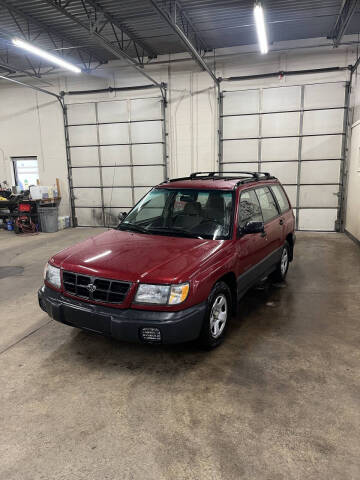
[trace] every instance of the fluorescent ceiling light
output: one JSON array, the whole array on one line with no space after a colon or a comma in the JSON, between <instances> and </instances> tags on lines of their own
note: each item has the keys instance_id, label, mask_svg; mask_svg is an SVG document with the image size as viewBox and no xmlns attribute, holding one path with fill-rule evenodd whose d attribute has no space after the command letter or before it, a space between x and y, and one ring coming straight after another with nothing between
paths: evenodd
<instances>
[{"instance_id":1,"label":"fluorescent ceiling light","mask_svg":"<svg viewBox=\"0 0 360 480\"><path fill-rule=\"evenodd\" d=\"M74 65L66 61L62 60L62 59L43 50L29 43L17 38L13 38L12 42L15 46L23 49L31 53L39 56L50 62L55 64L61 67L69 70L75 73L80 73L81 69Z\"/></svg>"},{"instance_id":2,"label":"fluorescent ceiling light","mask_svg":"<svg viewBox=\"0 0 360 480\"><path fill-rule=\"evenodd\" d=\"M254 14L259 45L261 54L266 54L268 51L268 47L267 36L265 27L264 14L262 6L259 4L255 4L254 9Z\"/></svg>"}]
</instances>

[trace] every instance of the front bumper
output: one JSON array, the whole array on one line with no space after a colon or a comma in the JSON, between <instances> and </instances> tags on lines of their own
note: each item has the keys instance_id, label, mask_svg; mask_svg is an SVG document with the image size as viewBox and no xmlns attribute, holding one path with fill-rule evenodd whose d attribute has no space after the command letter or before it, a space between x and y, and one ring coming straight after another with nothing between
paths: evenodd
<instances>
[{"instance_id":1,"label":"front bumper","mask_svg":"<svg viewBox=\"0 0 360 480\"><path fill-rule=\"evenodd\" d=\"M79 301L66 297L44 285L38 292L39 306L52 318L62 323L75 327L113 337L117 339L132 342L142 342L141 328L158 328L161 333L161 343L167 344L178 343L194 340L199 336L206 308L206 302L200 304L184 310L175 312L128 309L120 310Z\"/></svg>"}]
</instances>

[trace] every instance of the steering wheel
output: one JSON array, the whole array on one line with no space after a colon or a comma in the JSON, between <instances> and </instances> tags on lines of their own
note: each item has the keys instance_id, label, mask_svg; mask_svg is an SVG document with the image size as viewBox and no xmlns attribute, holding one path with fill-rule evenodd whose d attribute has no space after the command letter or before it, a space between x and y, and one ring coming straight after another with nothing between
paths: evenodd
<instances>
[{"instance_id":1,"label":"steering wheel","mask_svg":"<svg viewBox=\"0 0 360 480\"><path fill-rule=\"evenodd\" d=\"M211 218L207 218L203 219L200 223L200 225L204 223L206 223L210 222L215 224L218 225L222 226L223 225L219 222Z\"/></svg>"}]
</instances>

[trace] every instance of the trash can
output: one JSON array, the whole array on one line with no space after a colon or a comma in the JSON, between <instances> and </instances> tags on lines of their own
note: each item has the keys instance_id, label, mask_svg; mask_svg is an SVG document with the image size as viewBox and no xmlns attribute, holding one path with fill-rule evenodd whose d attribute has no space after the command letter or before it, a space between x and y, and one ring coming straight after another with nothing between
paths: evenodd
<instances>
[{"instance_id":1,"label":"trash can","mask_svg":"<svg viewBox=\"0 0 360 480\"><path fill-rule=\"evenodd\" d=\"M52 207L48 207L38 207L38 212L40 220L41 230L43 232L52 233L58 231L58 206Z\"/></svg>"}]
</instances>

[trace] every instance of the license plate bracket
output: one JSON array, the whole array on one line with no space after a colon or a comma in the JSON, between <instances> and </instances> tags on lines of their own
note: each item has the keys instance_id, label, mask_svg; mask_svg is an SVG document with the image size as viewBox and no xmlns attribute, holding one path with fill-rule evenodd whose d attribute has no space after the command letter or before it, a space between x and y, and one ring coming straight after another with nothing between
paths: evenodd
<instances>
[{"instance_id":1,"label":"license plate bracket","mask_svg":"<svg viewBox=\"0 0 360 480\"><path fill-rule=\"evenodd\" d=\"M70 324L76 327L104 334L111 334L111 317L86 310L70 306L63 305L61 311L62 309L62 316L64 323Z\"/></svg>"}]
</instances>

